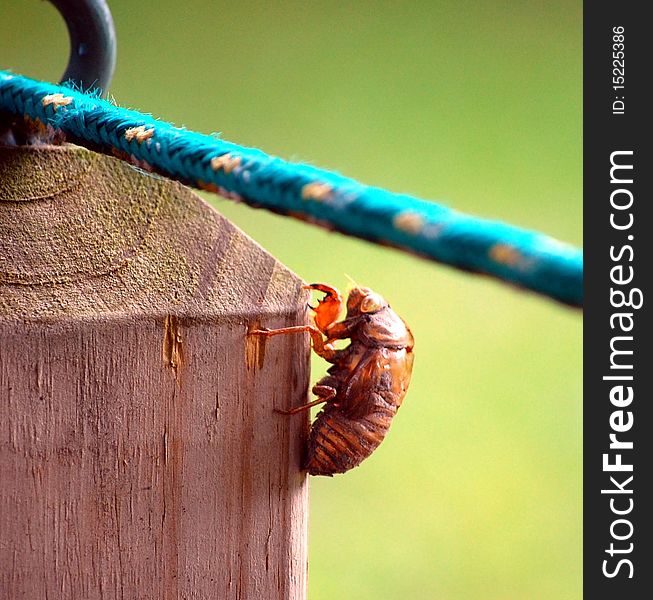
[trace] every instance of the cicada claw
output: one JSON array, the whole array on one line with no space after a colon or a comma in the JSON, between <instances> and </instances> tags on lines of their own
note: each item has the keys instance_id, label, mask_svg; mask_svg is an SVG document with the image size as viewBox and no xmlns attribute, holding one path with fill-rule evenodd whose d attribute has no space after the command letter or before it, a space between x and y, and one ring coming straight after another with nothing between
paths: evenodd
<instances>
[{"instance_id":1,"label":"cicada claw","mask_svg":"<svg viewBox=\"0 0 653 600\"><path fill-rule=\"evenodd\" d=\"M313 290L321 292L325 294L323 298L319 300L317 306L308 305L309 308L314 311L313 321L318 329L323 332L333 323L337 321L342 310L343 304L342 298L338 290L325 284L317 283L302 286L303 289Z\"/></svg>"}]
</instances>

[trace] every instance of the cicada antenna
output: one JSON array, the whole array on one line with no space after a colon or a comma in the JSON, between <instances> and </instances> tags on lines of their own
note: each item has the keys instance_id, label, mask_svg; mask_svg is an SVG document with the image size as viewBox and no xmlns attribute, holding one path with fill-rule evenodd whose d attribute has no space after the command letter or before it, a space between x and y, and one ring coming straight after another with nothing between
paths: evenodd
<instances>
[{"instance_id":1,"label":"cicada antenna","mask_svg":"<svg viewBox=\"0 0 653 600\"><path fill-rule=\"evenodd\" d=\"M348 287L349 289L353 287L357 288L360 287L358 283L350 276L346 273L344 273L344 274L350 285Z\"/></svg>"}]
</instances>

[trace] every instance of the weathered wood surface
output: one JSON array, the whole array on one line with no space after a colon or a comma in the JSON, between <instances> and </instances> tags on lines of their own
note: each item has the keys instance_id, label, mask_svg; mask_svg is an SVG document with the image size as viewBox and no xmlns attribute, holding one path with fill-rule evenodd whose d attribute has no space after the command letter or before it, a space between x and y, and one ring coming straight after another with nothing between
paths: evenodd
<instances>
[{"instance_id":1,"label":"weathered wood surface","mask_svg":"<svg viewBox=\"0 0 653 600\"><path fill-rule=\"evenodd\" d=\"M245 336L247 328L260 323L272 327L304 322L306 301L297 278L188 190L168 181L145 176L115 160L73 147L47 147L39 149L0 149L0 599L114 599L305 598L306 583L307 481L299 466L308 420L277 415L272 408L302 404L308 391L308 345L304 336L289 336L266 342Z\"/></svg>"}]
</instances>

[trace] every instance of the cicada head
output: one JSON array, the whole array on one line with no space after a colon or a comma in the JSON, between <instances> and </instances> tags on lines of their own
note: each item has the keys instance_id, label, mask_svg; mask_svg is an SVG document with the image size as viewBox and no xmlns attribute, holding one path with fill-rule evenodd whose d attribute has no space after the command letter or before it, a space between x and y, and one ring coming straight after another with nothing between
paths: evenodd
<instances>
[{"instance_id":1,"label":"cicada head","mask_svg":"<svg viewBox=\"0 0 653 600\"><path fill-rule=\"evenodd\" d=\"M389 306L382 296L367 287L358 286L352 288L349 292L347 303L347 316L348 318L363 314L373 314Z\"/></svg>"}]
</instances>

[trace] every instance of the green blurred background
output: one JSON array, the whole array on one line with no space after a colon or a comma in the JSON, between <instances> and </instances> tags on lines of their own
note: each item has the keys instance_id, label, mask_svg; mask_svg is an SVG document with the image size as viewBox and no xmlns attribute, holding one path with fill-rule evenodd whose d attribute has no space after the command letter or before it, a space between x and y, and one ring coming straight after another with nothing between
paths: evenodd
<instances>
[{"instance_id":1,"label":"green blurred background","mask_svg":"<svg viewBox=\"0 0 653 600\"><path fill-rule=\"evenodd\" d=\"M571 243L581 245L582 2L303 2L134 1L110 0L119 39L118 63L111 91L117 102L203 132L221 132L225 139L339 171L369 184L444 202L458 209L545 232ZM413 386L386 442L363 466L341 477L311 480L310 551L310 599L568 599L581 597L581 313L479 276L472 276L205 194L205 198L302 277L346 287L345 273L385 295L413 329L417 343ZM41 79L58 80L67 60L68 43L64 25L50 4L35 0L1 0L0 67ZM313 371L319 376L325 366L316 360Z\"/></svg>"}]
</instances>

